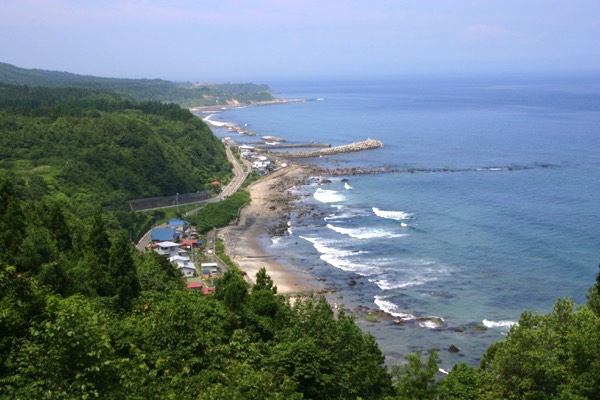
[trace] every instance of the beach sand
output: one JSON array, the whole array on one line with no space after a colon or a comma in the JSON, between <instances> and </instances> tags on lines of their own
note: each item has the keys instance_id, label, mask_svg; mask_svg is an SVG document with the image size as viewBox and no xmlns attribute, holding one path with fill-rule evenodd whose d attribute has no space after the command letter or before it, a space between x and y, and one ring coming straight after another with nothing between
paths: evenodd
<instances>
[{"instance_id":1,"label":"beach sand","mask_svg":"<svg viewBox=\"0 0 600 400\"><path fill-rule=\"evenodd\" d=\"M225 251L247 276L250 283L254 282L257 273L263 266L278 288L278 294L295 295L300 295L312 293L324 293L326 290L323 283L317 280L307 272L302 270L300 266L286 265L279 262L261 248L260 242L284 231L287 226L291 196L287 190L295 185L301 185L311 172L310 166L291 165L276 171L253 183L248 189L252 199L251 204L243 208L237 223L221 229L218 234L225 244Z\"/></svg>"}]
</instances>

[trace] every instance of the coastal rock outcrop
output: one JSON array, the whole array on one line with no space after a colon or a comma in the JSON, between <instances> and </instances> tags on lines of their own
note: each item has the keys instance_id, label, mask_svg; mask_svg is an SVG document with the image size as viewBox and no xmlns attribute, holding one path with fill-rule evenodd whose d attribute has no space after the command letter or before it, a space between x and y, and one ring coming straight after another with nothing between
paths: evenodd
<instances>
[{"instance_id":1,"label":"coastal rock outcrop","mask_svg":"<svg viewBox=\"0 0 600 400\"><path fill-rule=\"evenodd\" d=\"M451 353L456 353L460 351L460 349L456 346L452 344L452 345L449 346L448 351Z\"/></svg>"}]
</instances>

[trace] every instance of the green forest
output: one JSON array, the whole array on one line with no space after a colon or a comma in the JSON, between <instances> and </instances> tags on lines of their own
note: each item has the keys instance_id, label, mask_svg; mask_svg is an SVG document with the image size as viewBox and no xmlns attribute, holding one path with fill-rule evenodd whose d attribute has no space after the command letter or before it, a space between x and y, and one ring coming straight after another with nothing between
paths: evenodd
<instances>
[{"instance_id":1,"label":"green forest","mask_svg":"<svg viewBox=\"0 0 600 400\"><path fill-rule=\"evenodd\" d=\"M176 105L153 102L134 102L122 99L117 95L91 89L30 87L0 84L0 169L10 171L23 179L32 196L44 195L46 191L63 193L76 202L91 202L95 204L117 206L133 199L193 192L206 189L212 180L228 181L231 177L231 166L227 160L223 146L206 125L188 111Z\"/></svg>"},{"instance_id":2,"label":"green forest","mask_svg":"<svg viewBox=\"0 0 600 400\"><path fill-rule=\"evenodd\" d=\"M600 399L600 272L588 293L588 303L580 306L567 299L558 299L552 312L540 315L525 311L505 339L490 346L477 366L457 364L447 376L439 376L437 350L407 355L405 364L389 368L373 336L362 332L350 314L334 309L320 296L291 298L278 294L271 278L261 269L250 286L237 268L229 269L217 283L214 295L187 289L177 268L155 252L138 252L131 243L131 231L140 216L124 209L126 200L202 190L212 180L228 181L232 174L223 147L203 122L175 104L137 100L103 87L51 87L0 84L0 399L537 399ZM215 204L195 221L205 229L225 223L250 198L243 192L234 197L226 210Z\"/></svg>"}]
</instances>

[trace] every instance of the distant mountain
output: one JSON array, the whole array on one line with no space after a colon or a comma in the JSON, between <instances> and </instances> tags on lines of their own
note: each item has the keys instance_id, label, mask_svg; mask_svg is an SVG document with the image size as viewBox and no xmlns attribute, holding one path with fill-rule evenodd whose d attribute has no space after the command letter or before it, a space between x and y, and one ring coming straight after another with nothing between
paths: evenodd
<instances>
[{"instance_id":1,"label":"distant mountain","mask_svg":"<svg viewBox=\"0 0 600 400\"><path fill-rule=\"evenodd\" d=\"M37 69L25 69L9 64L0 62L0 83L20 85L52 87L78 87L107 90L113 91L137 101L156 101L174 103L187 107L235 104L251 104L257 102L273 100L270 89L267 85L248 83L236 84L232 83L222 84L209 83L203 84L194 84L187 82L175 82L159 79L132 79L97 77L66 72Z\"/></svg>"}]
</instances>

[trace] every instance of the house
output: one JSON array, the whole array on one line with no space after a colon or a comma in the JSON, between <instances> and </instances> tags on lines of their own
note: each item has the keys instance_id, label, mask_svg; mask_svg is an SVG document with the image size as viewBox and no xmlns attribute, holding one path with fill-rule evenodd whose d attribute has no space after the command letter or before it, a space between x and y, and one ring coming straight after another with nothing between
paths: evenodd
<instances>
[{"instance_id":1,"label":"house","mask_svg":"<svg viewBox=\"0 0 600 400\"><path fill-rule=\"evenodd\" d=\"M187 289L202 290L202 282L200 279L196 278L189 278L185 284L189 288Z\"/></svg>"},{"instance_id":2,"label":"house","mask_svg":"<svg viewBox=\"0 0 600 400\"><path fill-rule=\"evenodd\" d=\"M170 228L153 228L151 232L151 241L154 243L159 242L170 241L175 242L179 240L180 234L176 229Z\"/></svg>"},{"instance_id":3,"label":"house","mask_svg":"<svg viewBox=\"0 0 600 400\"><path fill-rule=\"evenodd\" d=\"M174 256L179 254L181 250L179 247L179 244L171 241L162 241L164 242L159 242L154 245L156 246L155 250L158 254L163 255L169 257Z\"/></svg>"},{"instance_id":4,"label":"house","mask_svg":"<svg viewBox=\"0 0 600 400\"><path fill-rule=\"evenodd\" d=\"M169 256L169 260L170 262L175 264L179 267L190 265L191 265L189 256L180 254L176 254L178 255Z\"/></svg>"},{"instance_id":5,"label":"house","mask_svg":"<svg viewBox=\"0 0 600 400\"><path fill-rule=\"evenodd\" d=\"M210 263L201 263L200 267L204 272L204 270L211 271L208 273L219 273L222 271L221 270L217 263L212 262Z\"/></svg>"},{"instance_id":6,"label":"house","mask_svg":"<svg viewBox=\"0 0 600 400\"><path fill-rule=\"evenodd\" d=\"M206 295L213 293L214 293L214 288L210 287L204 287L204 285L201 289L202 293Z\"/></svg>"},{"instance_id":7,"label":"house","mask_svg":"<svg viewBox=\"0 0 600 400\"><path fill-rule=\"evenodd\" d=\"M196 270L194 264L190 260L190 256L180 255L177 255L169 257L169 261L177 266L182 273L184 277L192 277L196 275Z\"/></svg>"},{"instance_id":8,"label":"house","mask_svg":"<svg viewBox=\"0 0 600 400\"><path fill-rule=\"evenodd\" d=\"M167 222L167 225L171 228L176 230L180 232L184 232L188 227L188 225L187 221L182 220L178 219L172 219Z\"/></svg>"},{"instance_id":9,"label":"house","mask_svg":"<svg viewBox=\"0 0 600 400\"><path fill-rule=\"evenodd\" d=\"M180 244L180 246L182 249L191 250L191 249L200 247L203 243L201 240L186 239L188 240L183 240Z\"/></svg>"},{"instance_id":10,"label":"house","mask_svg":"<svg viewBox=\"0 0 600 400\"><path fill-rule=\"evenodd\" d=\"M178 266L179 269L184 277L194 277L196 274L196 270L191 263L190 263L183 266Z\"/></svg>"}]
</instances>

